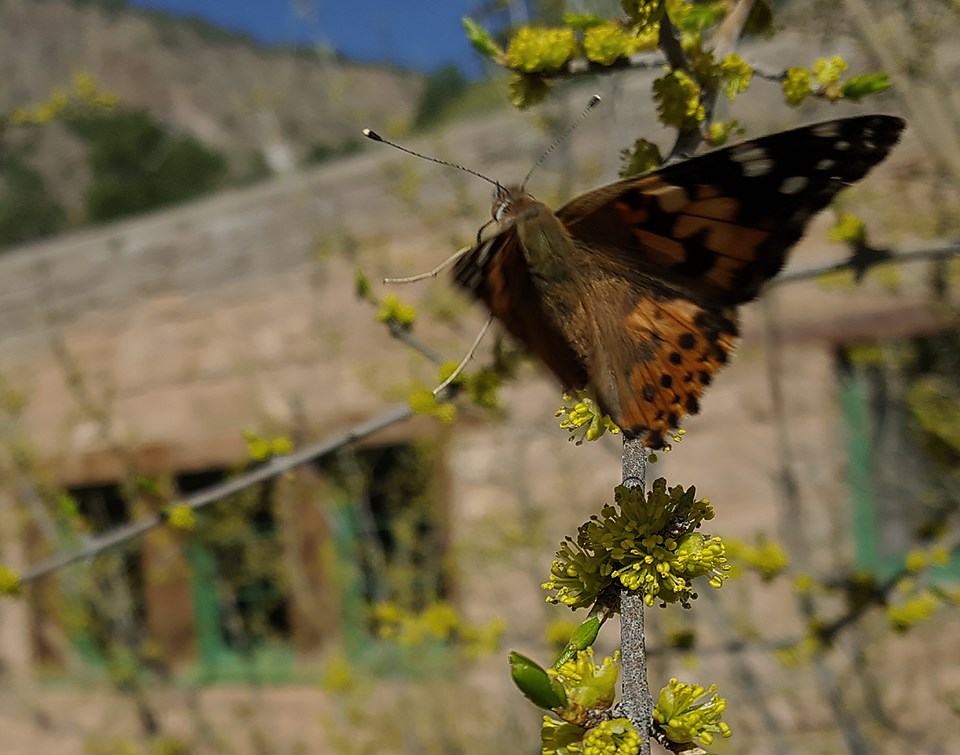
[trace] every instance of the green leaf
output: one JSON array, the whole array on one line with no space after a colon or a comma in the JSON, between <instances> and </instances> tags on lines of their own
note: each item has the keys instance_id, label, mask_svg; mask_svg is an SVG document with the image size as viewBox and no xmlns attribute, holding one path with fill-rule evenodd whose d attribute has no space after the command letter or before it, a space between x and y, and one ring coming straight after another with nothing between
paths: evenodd
<instances>
[{"instance_id":1,"label":"green leaf","mask_svg":"<svg viewBox=\"0 0 960 755\"><path fill-rule=\"evenodd\" d=\"M621 150L620 157L623 166L619 173L622 177L636 176L654 170L663 162L658 145L638 137L632 148Z\"/></svg>"},{"instance_id":2,"label":"green leaf","mask_svg":"<svg viewBox=\"0 0 960 755\"><path fill-rule=\"evenodd\" d=\"M886 91L890 86L890 81L888 75L884 73L873 73L853 77L842 85L841 90L843 97L850 100L856 101L866 96Z\"/></svg>"},{"instance_id":3,"label":"green leaf","mask_svg":"<svg viewBox=\"0 0 960 755\"><path fill-rule=\"evenodd\" d=\"M513 105L520 109L524 109L540 103L546 98L551 86L550 82L539 76L527 74L514 74L509 81L508 88L509 99Z\"/></svg>"},{"instance_id":4,"label":"green leaf","mask_svg":"<svg viewBox=\"0 0 960 755\"><path fill-rule=\"evenodd\" d=\"M472 45L482 54L487 57L496 57L502 55L503 52L488 31L468 17L463 17L462 22L468 38Z\"/></svg>"},{"instance_id":5,"label":"green leaf","mask_svg":"<svg viewBox=\"0 0 960 755\"><path fill-rule=\"evenodd\" d=\"M355 271L355 291L358 298L363 299L369 298L371 294L371 289L369 280L363 271L359 267Z\"/></svg>"},{"instance_id":6,"label":"green leaf","mask_svg":"<svg viewBox=\"0 0 960 755\"><path fill-rule=\"evenodd\" d=\"M517 652L511 652L509 658L511 673L514 682L527 699L539 707L549 710L564 707L567 702L566 694L560 683L551 677L541 666L531 659Z\"/></svg>"}]
</instances>

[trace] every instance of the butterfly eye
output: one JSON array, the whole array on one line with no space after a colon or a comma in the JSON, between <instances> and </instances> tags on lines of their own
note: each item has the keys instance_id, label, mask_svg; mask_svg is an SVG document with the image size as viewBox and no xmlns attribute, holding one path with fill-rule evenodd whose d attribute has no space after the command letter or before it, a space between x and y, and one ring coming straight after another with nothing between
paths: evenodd
<instances>
[{"instance_id":1,"label":"butterfly eye","mask_svg":"<svg viewBox=\"0 0 960 755\"><path fill-rule=\"evenodd\" d=\"M493 217L496 222L501 223L509 208L510 204L509 200L502 198L495 203L493 210Z\"/></svg>"}]
</instances>

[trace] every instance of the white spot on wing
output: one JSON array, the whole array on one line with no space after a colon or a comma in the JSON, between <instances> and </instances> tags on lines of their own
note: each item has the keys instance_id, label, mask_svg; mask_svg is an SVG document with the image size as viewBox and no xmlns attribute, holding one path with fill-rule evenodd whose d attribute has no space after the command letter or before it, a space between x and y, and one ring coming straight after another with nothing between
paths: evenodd
<instances>
[{"instance_id":1,"label":"white spot on wing","mask_svg":"<svg viewBox=\"0 0 960 755\"><path fill-rule=\"evenodd\" d=\"M832 169L836 165L836 161L828 158L819 160L815 165L815 169L819 171L824 171Z\"/></svg>"},{"instance_id":2,"label":"white spot on wing","mask_svg":"<svg viewBox=\"0 0 960 755\"><path fill-rule=\"evenodd\" d=\"M745 177L758 177L768 174L772 169L774 164L773 160L764 158L765 159L756 159L742 164L742 171Z\"/></svg>"},{"instance_id":3,"label":"white spot on wing","mask_svg":"<svg viewBox=\"0 0 960 755\"><path fill-rule=\"evenodd\" d=\"M779 188L780 193L791 195L800 192L807 186L809 182L807 178L803 176L793 176L784 179Z\"/></svg>"},{"instance_id":4,"label":"white spot on wing","mask_svg":"<svg viewBox=\"0 0 960 755\"><path fill-rule=\"evenodd\" d=\"M836 150L840 151L844 151L850 148L850 144L848 141L842 140L837 140L833 145Z\"/></svg>"},{"instance_id":5,"label":"white spot on wing","mask_svg":"<svg viewBox=\"0 0 960 755\"><path fill-rule=\"evenodd\" d=\"M731 159L740 163L744 163L765 158L767 157L767 152L765 148L749 143L732 148L731 153Z\"/></svg>"},{"instance_id":6,"label":"white spot on wing","mask_svg":"<svg viewBox=\"0 0 960 755\"><path fill-rule=\"evenodd\" d=\"M812 132L815 136L829 138L838 136L840 132L838 122L828 122L817 125L812 130Z\"/></svg>"}]
</instances>

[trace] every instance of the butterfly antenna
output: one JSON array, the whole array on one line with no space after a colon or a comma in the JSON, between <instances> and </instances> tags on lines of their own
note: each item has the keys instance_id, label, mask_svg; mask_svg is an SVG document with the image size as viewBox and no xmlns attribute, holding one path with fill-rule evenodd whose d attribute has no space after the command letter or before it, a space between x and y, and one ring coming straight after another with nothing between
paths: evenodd
<instances>
[{"instance_id":1,"label":"butterfly antenna","mask_svg":"<svg viewBox=\"0 0 960 755\"><path fill-rule=\"evenodd\" d=\"M542 154L528 172L521 185L521 190L526 184L532 175L555 149L579 126L590 112L600 103L601 99L600 95L594 94L590 99L587 105L577 118L567 126L561 134L556 139Z\"/></svg>"},{"instance_id":2,"label":"butterfly antenna","mask_svg":"<svg viewBox=\"0 0 960 755\"><path fill-rule=\"evenodd\" d=\"M498 188L501 187L499 183L478 172L461 165L450 162L419 153L392 142L384 138L369 128L365 128L361 131L365 137L373 141L380 142L416 157L444 166L451 167L480 178L485 181Z\"/></svg>"}]
</instances>

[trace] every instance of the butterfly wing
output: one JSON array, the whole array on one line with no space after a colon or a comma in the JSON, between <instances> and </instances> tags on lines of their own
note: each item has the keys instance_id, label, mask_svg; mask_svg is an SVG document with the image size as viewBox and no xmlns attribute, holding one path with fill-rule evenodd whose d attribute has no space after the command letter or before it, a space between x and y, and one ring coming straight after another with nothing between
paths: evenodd
<instances>
[{"instance_id":1,"label":"butterfly wing","mask_svg":"<svg viewBox=\"0 0 960 755\"><path fill-rule=\"evenodd\" d=\"M658 448L682 416L698 412L700 396L733 351L738 331L736 305L755 298L762 286L782 268L790 248L799 240L811 218L826 206L841 189L858 180L888 155L906 124L899 118L872 115L839 120L776 134L698 157L635 179L627 179L579 196L556 213L581 253L583 295L595 333L584 357L595 399L629 437L643 437L647 447Z\"/></svg>"},{"instance_id":2,"label":"butterfly wing","mask_svg":"<svg viewBox=\"0 0 960 755\"><path fill-rule=\"evenodd\" d=\"M610 416L628 438L642 438L645 445L654 449L661 448L677 426L681 417L699 412L701 394L712 380L713 374L726 364L735 345L738 332L736 308L696 302L683 292L664 286L659 280L619 274L602 266L592 266L592 273L583 281L586 320L593 326L584 361L588 365L590 391L603 411ZM582 248L584 256L593 254L592 248Z\"/></svg>"},{"instance_id":3,"label":"butterfly wing","mask_svg":"<svg viewBox=\"0 0 960 755\"><path fill-rule=\"evenodd\" d=\"M737 304L750 300L782 268L789 248L799 239L811 217L826 206L840 189L860 179L890 152L905 124L900 118L872 115L833 121L776 134L697 157L639 178L623 180L579 196L548 218L538 210L535 221L552 232L549 250L536 241L525 256L517 223L535 223L518 213L515 223L474 247L454 267L455 280L484 301L492 313L570 388L589 387L599 405L629 437L641 437L649 448L659 448L682 416L698 412L701 393L728 358L737 337ZM562 276L531 269L546 252L561 260Z\"/></svg>"},{"instance_id":4,"label":"butterfly wing","mask_svg":"<svg viewBox=\"0 0 960 755\"><path fill-rule=\"evenodd\" d=\"M731 306L755 298L762 286L782 268L789 249L800 239L809 220L827 205L841 189L864 177L895 145L906 123L902 119L881 114L836 120L779 133L702 155L661 169L643 177L623 180L577 197L556 213L573 237L595 248L597 254L613 256L624 266L653 275L696 296Z\"/></svg>"}]
</instances>

